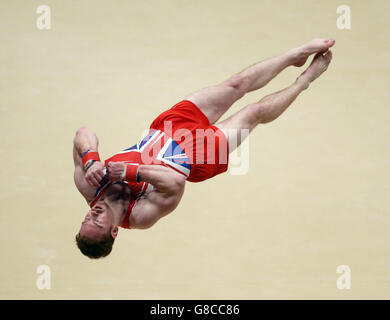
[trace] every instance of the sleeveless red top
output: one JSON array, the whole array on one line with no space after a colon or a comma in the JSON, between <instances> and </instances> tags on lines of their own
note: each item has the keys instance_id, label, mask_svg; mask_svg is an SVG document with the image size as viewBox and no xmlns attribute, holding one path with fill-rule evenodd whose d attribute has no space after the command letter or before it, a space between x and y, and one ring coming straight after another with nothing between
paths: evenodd
<instances>
[{"instance_id":1,"label":"sleeveless red top","mask_svg":"<svg viewBox=\"0 0 390 320\"><path fill-rule=\"evenodd\" d=\"M137 144L129 148L119 152L113 156L105 160L105 168L110 161L117 162L143 164L159 164L170 168L188 177L191 170L191 166L188 158L181 147L175 141L162 131L151 129L147 135ZM131 198L123 223L120 227L130 229L130 214L136 202L146 193L152 190L153 186L146 182L135 183L123 181L128 184L131 190ZM92 208L107 189L111 185L118 182L109 180L106 173L101 181L92 201L89 202L89 206Z\"/></svg>"}]
</instances>

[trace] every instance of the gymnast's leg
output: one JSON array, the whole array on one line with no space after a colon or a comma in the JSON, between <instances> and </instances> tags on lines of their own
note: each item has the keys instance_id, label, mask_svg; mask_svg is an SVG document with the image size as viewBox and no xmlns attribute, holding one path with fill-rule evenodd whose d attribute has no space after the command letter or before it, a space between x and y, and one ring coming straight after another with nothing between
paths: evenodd
<instances>
[{"instance_id":1,"label":"gymnast's leg","mask_svg":"<svg viewBox=\"0 0 390 320\"><path fill-rule=\"evenodd\" d=\"M292 49L281 55L255 64L232 76L221 83L214 86L204 88L188 95L185 99L191 101L197 105L207 117L212 124L216 123L225 112L230 108L233 103L242 97L248 92L256 90L264 86L284 69L290 66L302 66L311 54L326 52L330 47L334 45L335 41L331 39L326 38L322 39L314 39L307 43L299 47Z\"/></svg>"},{"instance_id":2,"label":"gymnast's leg","mask_svg":"<svg viewBox=\"0 0 390 320\"><path fill-rule=\"evenodd\" d=\"M310 83L320 76L324 72L327 70L332 58L332 53L329 49L325 54L317 54L314 58L310 66L298 77L294 83L285 89L267 96L255 103L250 104L225 120L216 124L218 128L222 129L228 137L228 139L231 153L235 147L239 146L246 136L241 136L241 129L247 129L251 132L259 123L267 123L272 121L279 117L291 104L296 99L298 95L309 87Z\"/></svg>"}]
</instances>

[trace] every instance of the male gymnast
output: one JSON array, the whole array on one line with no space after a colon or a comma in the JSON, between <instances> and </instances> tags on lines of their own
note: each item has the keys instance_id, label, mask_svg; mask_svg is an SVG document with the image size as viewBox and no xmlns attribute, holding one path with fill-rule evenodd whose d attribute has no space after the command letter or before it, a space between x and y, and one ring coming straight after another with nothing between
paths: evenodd
<instances>
[{"instance_id":1,"label":"male gymnast","mask_svg":"<svg viewBox=\"0 0 390 320\"><path fill-rule=\"evenodd\" d=\"M99 156L97 136L85 126L78 129L74 138L73 158L75 167L74 176L75 185L87 202L90 208L76 237L77 246L84 255L94 259L107 256L111 251L120 226L126 229L145 229L150 227L177 207L183 195L186 181L199 182L209 179L226 171L228 167L228 156L245 138L242 129L250 132L259 124L265 124L278 118L297 97L303 91L328 68L332 58L332 52L328 49L335 44L335 40L328 38L317 38L299 47L291 49L279 56L254 64L217 85L207 87L190 94L171 108L158 116L151 125L148 133L139 143L114 155L102 163ZM293 84L282 90L267 96L257 102L248 105L225 120L217 122L230 106L248 92L256 90L264 86L284 69L290 66L302 67L310 55L315 55L310 65L296 80ZM212 139L208 140L211 132Z\"/></svg>"}]
</instances>

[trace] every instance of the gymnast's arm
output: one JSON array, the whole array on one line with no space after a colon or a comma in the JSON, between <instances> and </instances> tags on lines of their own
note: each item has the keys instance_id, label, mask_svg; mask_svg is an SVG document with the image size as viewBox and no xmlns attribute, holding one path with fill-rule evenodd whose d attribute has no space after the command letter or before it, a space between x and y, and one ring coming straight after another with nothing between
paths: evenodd
<instances>
[{"instance_id":1,"label":"gymnast's arm","mask_svg":"<svg viewBox=\"0 0 390 320\"><path fill-rule=\"evenodd\" d=\"M98 148L99 142L97 136L90 130L84 126L77 130L75 136L73 140L73 157L75 169L74 172L74 181L77 188L82 195L86 198L87 202L93 199L94 194L99 183L96 180L103 176L103 164L97 160L88 170L88 175L85 173L82 161L82 156L89 148L89 150L98 152ZM90 175L93 171L94 175Z\"/></svg>"},{"instance_id":2,"label":"gymnast's arm","mask_svg":"<svg viewBox=\"0 0 390 320\"><path fill-rule=\"evenodd\" d=\"M153 185L156 188L148 194L146 198L139 199L134 207L130 216L130 228L145 229L150 227L156 223L161 218L173 211L178 205L184 193L185 181L185 177L182 175L170 169L160 165L139 165L139 174L142 181L146 181Z\"/></svg>"}]
</instances>

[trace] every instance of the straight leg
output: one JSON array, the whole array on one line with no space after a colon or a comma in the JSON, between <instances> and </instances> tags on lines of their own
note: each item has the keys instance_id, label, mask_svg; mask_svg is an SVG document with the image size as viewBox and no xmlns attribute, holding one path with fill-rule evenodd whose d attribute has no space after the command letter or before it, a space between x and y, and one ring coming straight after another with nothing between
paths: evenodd
<instances>
[{"instance_id":1,"label":"straight leg","mask_svg":"<svg viewBox=\"0 0 390 320\"><path fill-rule=\"evenodd\" d=\"M267 123L272 121L279 117L292 103L296 99L299 94L308 88L310 83L320 76L324 72L326 71L332 58L332 52L328 51L325 55L317 54L308 68L297 79L292 85L282 90L267 96L255 103L250 104L224 121L216 124L216 126L224 131L228 138L230 148L230 152L234 150L234 147L238 147L245 138L247 136L241 136L241 129L247 129L250 133L259 123Z\"/></svg>"},{"instance_id":2,"label":"straight leg","mask_svg":"<svg viewBox=\"0 0 390 320\"><path fill-rule=\"evenodd\" d=\"M224 113L230 108L233 103L242 97L248 92L256 90L264 86L278 74L283 70L289 66L302 66L311 54L327 51L330 47L334 45L334 40L328 39L314 39L300 47L292 49L281 55L255 64L232 76L221 83L214 86L204 88L188 95L185 99L193 102L199 107L209 120L211 124L217 122Z\"/></svg>"}]
</instances>

